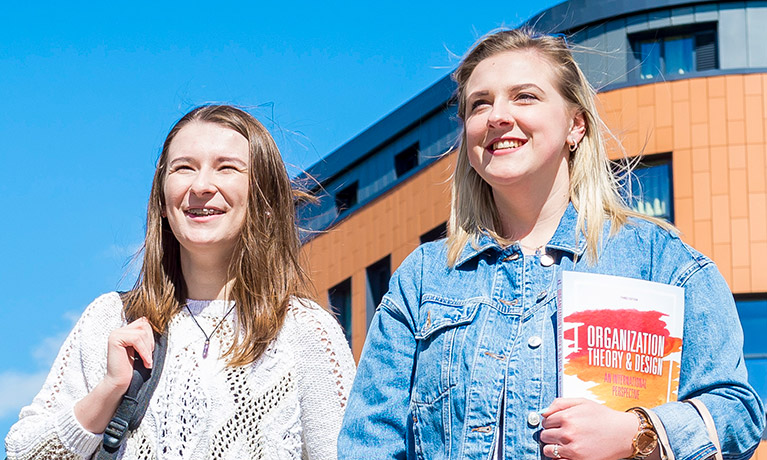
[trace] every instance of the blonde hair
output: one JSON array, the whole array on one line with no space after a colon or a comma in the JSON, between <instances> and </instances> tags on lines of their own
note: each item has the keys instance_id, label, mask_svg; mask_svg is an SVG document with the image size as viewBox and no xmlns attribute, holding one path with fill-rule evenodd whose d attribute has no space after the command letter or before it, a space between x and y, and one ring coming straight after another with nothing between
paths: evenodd
<instances>
[{"instance_id":1,"label":"blonde hair","mask_svg":"<svg viewBox=\"0 0 767 460\"><path fill-rule=\"evenodd\" d=\"M236 131L248 140L250 157L248 202L245 220L228 269L228 278L233 280L229 298L235 302L238 322L244 334L236 334L233 344L226 352L229 367L254 362L276 336L282 326L291 296L309 297L310 283L300 261L300 244L295 223L294 192L278 148L266 128L247 112L228 105L206 105L194 109L185 115L173 126L164 142L155 173L148 204L146 233L142 269L133 290L127 293L125 315L130 320L145 316L156 330L163 331L187 300L187 287L181 271L180 246L162 212L165 205L164 188L169 147L180 130L191 122L213 123Z\"/></svg>"},{"instance_id":2,"label":"blonde hair","mask_svg":"<svg viewBox=\"0 0 767 460\"><path fill-rule=\"evenodd\" d=\"M485 59L500 53L512 51L534 51L550 63L555 85L561 96L584 117L586 128L585 133L575 152L570 154L570 199L578 213L576 237L585 236L589 260L593 262L597 260L605 220L611 221L613 231L617 231L631 217L646 217L628 208L620 194L619 182L612 170L605 146L604 133L609 133L596 108L596 93L575 61L564 36L539 35L527 27L493 33L479 40L467 54L453 74L453 78L457 84L458 115L463 120L466 114L466 89L469 78L478 64ZM497 233L501 228L498 211L490 187L470 165L467 153L465 125L464 126L452 186L451 214L448 224L448 264L453 267L467 242L474 242L480 233L486 233L503 243L510 243ZM649 218L670 231L674 227L662 220Z\"/></svg>"}]
</instances>

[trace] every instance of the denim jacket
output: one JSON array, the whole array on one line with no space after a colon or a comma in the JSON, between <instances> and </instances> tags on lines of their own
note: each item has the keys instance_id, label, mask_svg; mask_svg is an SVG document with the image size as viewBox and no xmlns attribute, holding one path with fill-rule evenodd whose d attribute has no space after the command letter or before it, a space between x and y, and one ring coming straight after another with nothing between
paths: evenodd
<instances>
[{"instance_id":1,"label":"denim jacket","mask_svg":"<svg viewBox=\"0 0 767 460\"><path fill-rule=\"evenodd\" d=\"M577 212L570 204L545 251L556 259L553 265L543 267L538 256L523 255L518 245L504 247L488 236L481 236L476 244L467 244L453 269L446 264L447 249L444 241L423 244L403 262L392 278L388 289L370 325L339 439L339 459L490 459L497 442L502 441L504 458L541 459L541 417L537 414L555 399L557 376L556 351L556 274L561 270L601 273L651 280L685 288L685 316L679 399L700 397L712 413L726 458L739 459L749 456L757 445L765 423L764 407L748 381L742 350L743 336L731 292L712 261L688 246L676 236L645 220L632 220L612 236L606 223L598 263L588 264L583 238L576 239ZM700 417L689 403L671 402L654 409L667 431L677 460L698 460L712 455L715 449ZM502 432L497 427L503 410Z\"/></svg>"}]
</instances>

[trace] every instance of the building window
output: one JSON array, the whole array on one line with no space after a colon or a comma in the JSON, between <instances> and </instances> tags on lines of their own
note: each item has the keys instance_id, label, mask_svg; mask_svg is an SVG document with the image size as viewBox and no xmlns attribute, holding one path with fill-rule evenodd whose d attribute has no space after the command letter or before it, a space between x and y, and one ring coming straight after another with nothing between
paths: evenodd
<instances>
[{"instance_id":1,"label":"building window","mask_svg":"<svg viewBox=\"0 0 767 460\"><path fill-rule=\"evenodd\" d=\"M418 157L419 143L417 142L396 155L394 159L395 163L395 170L398 178L410 171L418 166Z\"/></svg>"},{"instance_id":2,"label":"building window","mask_svg":"<svg viewBox=\"0 0 767 460\"><path fill-rule=\"evenodd\" d=\"M758 393L762 400L767 400L767 339L765 339L765 331L767 331L767 293L758 294L738 295L735 299L744 334L744 355L750 383Z\"/></svg>"},{"instance_id":3,"label":"building window","mask_svg":"<svg viewBox=\"0 0 767 460\"><path fill-rule=\"evenodd\" d=\"M631 36L632 47L638 63L639 80L655 80L673 76L714 69L718 69L716 24L709 23L679 28L663 29Z\"/></svg>"},{"instance_id":4,"label":"building window","mask_svg":"<svg viewBox=\"0 0 767 460\"><path fill-rule=\"evenodd\" d=\"M369 326L373 316L384 295L387 291L391 272L390 256L387 256L371 265L366 268L367 280L366 305L366 312L367 326Z\"/></svg>"},{"instance_id":5,"label":"building window","mask_svg":"<svg viewBox=\"0 0 767 460\"><path fill-rule=\"evenodd\" d=\"M335 314L346 336L347 341L351 346L352 318L352 301L351 278L348 278L334 286L328 290L328 298L332 310Z\"/></svg>"},{"instance_id":6,"label":"building window","mask_svg":"<svg viewBox=\"0 0 767 460\"><path fill-rule=\"evenodd\" d=\"M348 186L340 190L336 193L335 200L336 209L339 214L351 208L357 204L358 182L355 182Z\"/></svg>"},{"instance_id":7,"label":"building window","mask_svg":"<svg viewBox=\"0 0 767 460\"><path fill-rule=\"evenodd\" d=\"M628 183L624 174L621 181L623 192L628 205L635 211L650 216L661 218L670 222L674 221L673 204L673 184L671 154L666 154L647 158L638 163L631 172Z\"/></svg>"},{"instance_id":8,"label":"building window","mask_svg":"<svg viewBox=\"0 0 767 460\"><path fill-rule=\"evenodd\" d=\"M442 238L446 237L447 232L446 223L444 222L420 236L420 240L421 244L423 244L431 241L435 241Z\"/></svg>"}]
</instances>

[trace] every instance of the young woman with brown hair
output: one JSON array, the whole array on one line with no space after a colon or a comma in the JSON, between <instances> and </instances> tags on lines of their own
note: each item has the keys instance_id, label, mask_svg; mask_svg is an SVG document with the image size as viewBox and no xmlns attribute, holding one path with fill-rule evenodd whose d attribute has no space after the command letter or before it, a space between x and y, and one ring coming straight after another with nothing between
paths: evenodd
<instances>
[{"instance_id":1,"label":"young woman with brown hair","mask_svg":"<svg viewBox=\"0 0 767 460\"><path fill-rule=\"evenodd\" d=\"M42 389L5 438L9 459L53 458L60 459L95 458L105 430L131 380L135 352L150 368L155 331L167 331L168 343L163 373L140 426L126 441L118 458L336 459L335 441L355 370L352 357L340 327L330 314L308 299L309 281L299 262L300 245L294 221L294 193L279 152L267 130L248 113L227 105L212 105L195 108L176 123L165 140L151 188L142 271L134 289L122 297L114 292L99 297L88 307L65 342Z\"/></svg>"}]
</instances>

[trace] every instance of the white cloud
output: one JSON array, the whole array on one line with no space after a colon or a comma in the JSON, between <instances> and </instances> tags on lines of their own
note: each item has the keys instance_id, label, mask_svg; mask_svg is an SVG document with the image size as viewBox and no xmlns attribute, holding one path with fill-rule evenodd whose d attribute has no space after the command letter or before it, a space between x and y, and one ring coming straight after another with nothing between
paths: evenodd
<instances>
[{"instance_id":1,"label":"white cloud","mask_svg":"<svg viewBox=\"0 0 767 460\"><path fill-rule=\"evenodd\" d=\"M27 374L10 371L0 373L0 418L11 416L17 416L20 410L24 405L28 405L41 388L47 375L47 371L31 374Z\"/></svg>"},{"instance_id":2,"label":"white cloud","mask_svg":"<svg viewBox=\"0 0 767 460\"><path fill-rule=\"evenodd\" d=\"M30 352L35 361L41 369L46 369L50 368L70 330L74 327L82 312L73 310L62 313L62 317L65 322L63 326L64 331L56 335L45 338Z\"/></svg>"},{"instance_id":3,"label":"white cloud","mask_svg":"<svg viewBox=\"0 0 767 460\"><path fill-rule=\"evenodd\" d=\"M0 419L7 417L16 417L23 406L30 404L34 397L40 390L58 352L68 334L79 318L81 312L73 311L67 311L62 314L64 332L43 339L30 353L38 371L34 372L23 372L15 370L6 370L0 374Z\"/></svg>"}]
</instances>

